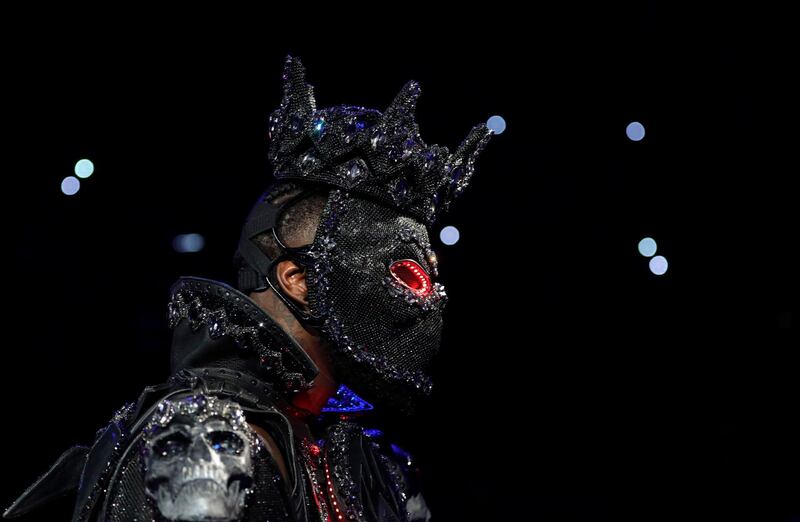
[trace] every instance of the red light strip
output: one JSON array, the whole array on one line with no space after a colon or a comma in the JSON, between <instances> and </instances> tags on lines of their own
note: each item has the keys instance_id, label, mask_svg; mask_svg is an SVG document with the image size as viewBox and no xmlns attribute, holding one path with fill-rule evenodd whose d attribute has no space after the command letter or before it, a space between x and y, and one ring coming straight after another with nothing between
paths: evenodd
<instances>
[{"instance_id":1,"label":"red light strip","mask_svg":"<svg viewBox=\"0 0 800 522\"><path fill-rule=\"evenodd\" d=\"M429 277L416 262L409 260L395 262L390 269L394 277L411 290L422 295L427 295L431 290L431 286ZM419 283L420 288L413 288L396 273L396 267L401 267L410 271Z\"/></svg>"},{"instance_id":2,"label":"red light strip","mask_svg":"<svg viewBox=\"0 0 800 522\"><path fill-rule=\"evenodd\" d=\"M331 501L333 505L336 515L336 520L344 520L343 514L341 512L338 506L338 503L335 494L328 464L327 459L325 459L325 469L326 477L328 488L328 494Z\"/></svg>"}]
</instances>

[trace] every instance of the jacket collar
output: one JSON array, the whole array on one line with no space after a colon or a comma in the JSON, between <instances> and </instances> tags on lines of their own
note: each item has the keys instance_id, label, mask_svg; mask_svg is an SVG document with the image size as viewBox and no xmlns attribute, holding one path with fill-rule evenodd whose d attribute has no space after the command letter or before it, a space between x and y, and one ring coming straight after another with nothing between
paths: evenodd
<instances>
[{"instance_id":1,"label":"jacket collar","mask_svg":"<svg viewBox=\"0 0 800 522\"><path fill-rule=\"evenodd\" d=\"M297 342L270 317L267 313L245 294L222 282L196 277L182 277L172 286L168 308L169 327L173 330L171 353L171 370L173 374L185 369L219 367L244 373L253 378L270 382L287 392L299 391L307 387L318 373L317 367Z\"/></svg>"}]
</instances>

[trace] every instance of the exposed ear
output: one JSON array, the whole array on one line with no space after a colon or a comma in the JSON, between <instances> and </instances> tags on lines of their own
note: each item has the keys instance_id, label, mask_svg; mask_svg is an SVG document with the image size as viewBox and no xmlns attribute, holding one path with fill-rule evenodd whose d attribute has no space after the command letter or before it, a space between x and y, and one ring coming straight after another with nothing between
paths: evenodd
<instances>
[{"instance_id":1,"label":"exposed ear","mask_svg":"<svg viewBox=\"0 0 800 522\"><path fill-rule=\"evenodd\" d=\"M284 260L279 262L276 268L276 278L282 292L303 309L307 309L308 305L308 292L306 282L306 268L291 260Z\"/></svg>"}]
</instances>

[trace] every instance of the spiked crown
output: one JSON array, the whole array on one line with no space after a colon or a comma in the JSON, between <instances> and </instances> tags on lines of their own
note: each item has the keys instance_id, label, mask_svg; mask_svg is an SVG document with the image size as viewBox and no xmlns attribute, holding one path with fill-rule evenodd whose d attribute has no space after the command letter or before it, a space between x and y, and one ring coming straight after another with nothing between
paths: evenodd
<instances>
[{"instance_id":1,"label":"spiked crown","mask_svg":"<svg viewBox=\"0 0 800 522\"><path fill-rule=\"evenodd\" d=\"M360 107L343 105L317 110L312 87L306 81L304 67L298 58L290 56L286 59L283 77L283 98L279 107L269 116L270 158L274 169L274 177L279 180L300 180L319 183L375 199L417 219L430 226L466 188L474 172L474 163L493 133L484 122L476 125L454 153L450 153L448 147L424 144L415 119L415 107L421 88L416 81L408 81L385 112Z\"/></svg>"}]
</instances>

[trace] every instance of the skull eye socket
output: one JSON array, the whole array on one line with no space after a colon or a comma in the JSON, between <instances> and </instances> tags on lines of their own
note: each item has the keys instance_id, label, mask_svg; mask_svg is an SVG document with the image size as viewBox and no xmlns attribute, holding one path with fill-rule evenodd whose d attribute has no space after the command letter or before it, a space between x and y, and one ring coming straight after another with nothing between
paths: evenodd
<instances>
[{"instance_id":1,"label":"skull eye socket","mask_svg":"<svg viewBox=\"0 0 800 522\"><path fill-rule=\"evenodd\" d=\"M153 451L159 458L169 458L184 454L191 441L185 434L179 433L173 433L158 440L153 446Z\"/></svg>"},{"instance_id":2,"label":"skull eye socket","mask_svg":"<svg viewBox=\"0 0 800 522\"><path fill-rule=\"evenodd\" d=\"M427 295L431 293L432 289L431 279L422 267L417 262L407 259L394 262L390 267L390 271L396 280L414 292L420 295Z\"/></svg>"},{"instance_id":3,"label":"skull eye socket","mask_svg":"<svg viewBox=\"0 0 800 522\"><path fill-rule=\"evenodd\" d=\"M241 454L244 447L244 443L243 439L234 433L229 431L214 431L206 434L206 438L212 448L218 453L230 455L237 455Z\"/></svg>"}]
</instances>

